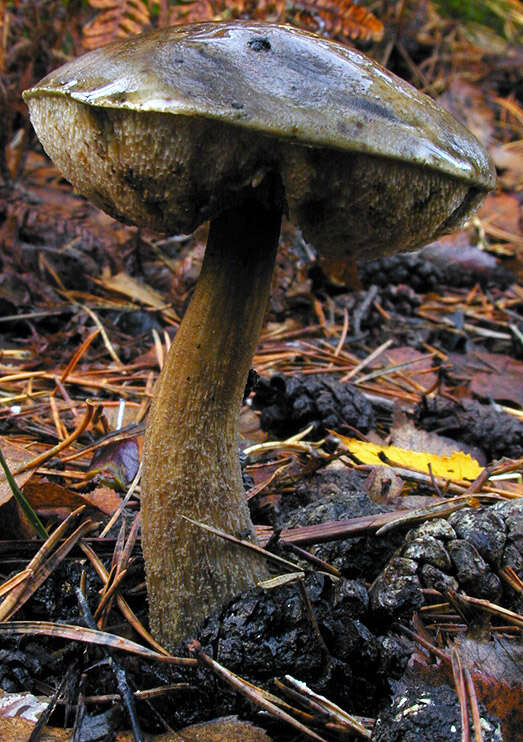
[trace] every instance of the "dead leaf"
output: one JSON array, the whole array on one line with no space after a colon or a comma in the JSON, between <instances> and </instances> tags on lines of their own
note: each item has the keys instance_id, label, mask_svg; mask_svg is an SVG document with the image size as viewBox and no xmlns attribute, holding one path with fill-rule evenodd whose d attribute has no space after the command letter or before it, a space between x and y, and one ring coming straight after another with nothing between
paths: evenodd
<instances>
[{"instance_id":1,"label":"dead leaf","mask_svg":"<svg viewBox=\"0 0 523 742\"><path fill-rule=\"evenodd\" d=\"M523 651L520 643L507 640L483 641L462 637L455 641L462 662L470 670L478 696L492 713L499 718L503 726L504 738L508 740L517 740L523 728L523 676L521 672L523 660Z\"/></svg>"},{"instance_id":2,"label":"dead leaf","mask_svg":"<svg viewBox=\"0 0 523 742\"><path fill-rule=\"evenodd\" d=\"M117 441L112 441L95 451L87 475L90 479L107 484L119 491L124 491L134 478L139 468L139 448L136 438L132 437Z\"/></svg>"},{"instance_id":3,"label":"dead leaf","mask_svg":"<svg viewBox=\"0 0 523 742\"><path fill-rule=\"evenodd\" d=\"M473 481L477 478L484 468L468 454L456 452L449 456L439 456L392 446L382 446L336 434L337 436L354 456L362 463L374 466L381 466L385 464L394 465L429 474L429 463L434 475L456 482Z\"/></svg>"},{"instance_id":4,"label":"dead leaf","mask_svg":"<svg viewBox=\"0 0 523 742\"><path fill-rule=\"evenodd\" d=\"M425 452L441 456L450 456L457 451L469 454L475 458L481 466L487 465L483 453L472 446L461 443L449 438L433 432L426 431L416 427L414 423L400 409L398 412L394 409L392 426L390 436L390 442L396 446L418 452Z\"/></svg>"},{"instance_id":5,"label":"dead leaf","mask_svg":"<svg viewBox=\"0 0 523 742\"><path fill-rule=\"evenodd\" d=\"M83 26L83 44L86 50L95 49L116 39L140 33L149 26L151 20L149 6L144 0L135 0L131 2L115 0L106 0L102 2L91 0L91 6L99 10L98 14Z\"/></svg>"},{"instance_id":6,"label":"dead leaf","mask_svg":"<svg viewBox=\"0 0 523 742\"><path fill-rule=\"evenodd\" d=\"M240 417L240 432L242 439L249 442L249 444L253 442L261 443L267 440L267 433L261 429L258 415L250 407L244 407L241 412Z\"/></svg>"},{"instance_id":7,"label":"dead leaf","mask_svg":"<svg viewBox=\"0 0 523 742\"><path fill-rule=\"evenodd\" d=\"M431 370L434 366L434 358L427 358L427 353L422 353L411 347L405 346L400 346L386 350L385 356L390 365L397 366L408 363L408 365L398 370L404 373L407 378L424 389L430 389L436 382L437 378L437 374ZM377 366L381 365L382 359L378 359Z\"/></svg>"},{"instance_id":8,"label":"dead leaf","mask_svg":"<svg viewBox=\"0 0 523 742\"><path fill-rule=\"evenodd\" d=\"M477 351L472 354L465 355L451 354L449 359L453 365L452 374L470 381L469 389L475 395L484 399L492 399L502 402L512 403L516 406L523 406L523 362L502 354L497 354Z\"/></svg>"},{"instance_id":9,"label":"dead leaf","mask_svg":"<svg viewBox=\"0 0 523 742\"><path fill-rule=\"evenodd\" d=\"M23 488L23 492L33 508L40 513L64 509L71 511L82 505L89 505L108 515L112 515L121 504L121 498L110 487L100 487L88 493L80 494L66 488L56 483L47 481L28 482Z\"/></svg>"},{"instance_id":10,"label":"dead leaf","mask_svg":"<svg viewBox=\"0 0 523 742\"><path fill-rule=\"evenodd\" d=\"M494 113L487 103L484 94L479 85L474 85L463 78L456 75L451 78L450 85L442 95L438 97L438 103L456 116L479 140L485 147L494 136Z\"/></svg>"},{"instance_id":11,"label":"dead leaf","mask_svg":"<svg viewBox=\"0 0 523 742\"><path fill-rule=\"evenodd\" d=\"M514 194L498 193L488 195L478 214L479 218L486 233L491 240L502 240L514 248L523 248L523 239L520 226L521 212L521 204L518 196ZM512 154L512 150L503 149L511 163L514 156L515 167L521 168L520 181L523 180L523 161L518 165L518 158ZM523 160L523 147L519 157ZM498 159L500 149L498 148Z\"/></svg>"},{"instance_id":12,"label":"dead leaf","mask_svg":"<svg viewBox=\"0 0 523 742\"><path fill-rule=\"evenodd\" d=\"M491 641L462 636L453 641L453 647L459 654L460 663L471 675L478 701L486 706L489 711L500 720L503 731L503 739L508 740L520 739L523 726L523 686L521 669L523 660L523 651L520 642L507 639L496 639ZM424 675L428 674L429 683L449 682L450 666L446 663L438 663L438 665L417 665L418 670Z\"/></svg>"},{"instance_id":13,"label":"dead leaf","mask_svg":"<svg viewBox=\"0 0 523 742\"><path fill-rule=\"evenodd\" d=\"M210 0L193 0L190 2L185 2L173 4L169 10L169 24L172 25L184 24L209 21L214 19L215 15L213 6Z\"/></svg>"},{"instance_id":14,"label":"dead leaf","mask_svg":"<svg viewBox=\"0 0 523 742\"><path fill-rule=\"evenodd\" d=\"M509 269L491 253L476 247L471 241L471 237L467 231L463 231L444 236L420 250L420 255L442 270L455 283L460 284L463 276L483 284L488 283L491 278L499 281L502 275L506 286L516 279Z\"/></svg>"},{"instance_id":15,"label":"dead leaf","mask_svg":"<svg viewBox=\"0 0 523 742\"><path fill-rule=\"evenodd\" d=\"M14 497L10 486L1 467L0 470L0 506L1 510L0 533L1 538L20 538L33 539L36 534L33 526L28 522ZM12 473L33 459L33 455L24 448L3 438L0 441L0 446L9 469ZM13 476L20 490L24 485L35 473L32 469Z\"/></svg>"},{"instance_id":16,"label":"dead leaf","mask_svg":"<svg viewBox=\"0 0 523 742\"><path fill-rule=\"evenodd\" d=\"M493 399L502 402L511 402L518 406L523 405L523 377L521 371L506 371L501 375L497 375L493 373L477 373L471 378L470 391L478 397L485 399Z\"/></svg>"},{"instance_id":17,"label":"dead leaf","mask_svg":"<svg viewBox=\"0 0 523 742\"><path fill-rule=\"evenodd\" d=\"M498 182L505 188L509 190L517 190L523 181L523 141L509 142L503 145L496 145L489 150L496 166L501 173L498 177ZM505 196L508 194L499 194L499 196Z\"/></svg>"},{"instance_id":18,"label":"dead leaf","mask_svg":"<svg viewBox=\"0 0 523 742\"><path fill-rule=\"evenodd\" d=\"M9 469L12 473L26 464L34 458L34 453L28 451L23 447L13 443L4 438L0 438L0 447L7 463ZM4 474L3 469L0 469L0 507L10 500L12 496L12 492ZM14 476L14 478L19 488L23 487L24 483L28 481L34 472L30 470Z\"/></svg>"},{"instance_id":19,"label":"dead leaf","mask_svg":"<svg viewBox=\"0 0 523 742\"><path fill-rule=\"evenodd\" d=\"M111 488L106 486L101 486L92 491L82 495L83 500L107 515L111 515L120 507L122 500L120 496Z\"/></svg>"},{"instance_id":20,"label":"dead leaf","mask_svg":"<svg viewBox=\"0 0 523 742\"><path fill-rule=\"evenodd\" d=\"M39 698L30 693L6 693L0 689L0 739L12 742L27 742L39 717L48 704L48 700L44 697ZM65 730L46 727L39 738L41 742L65 742L70 739L70 734Z\"/></svg>"},{"instance_id":21,"label":"dead leaf","mask_svg":"<svg viewBox=\"0 0 523 742\"><path fill-rule=\"evenodd\" d=\"M173 322L178 323L179 319L173 309L166 306L165 298L161 294L150 287L138 281L125 272L121 272L111 276L104 272L101 280L96 282L101 283L105 288L124 295L133 300L162 312L163 316Z\"/></svg>"},{"instance_id":22,"label":"dead leaf","mask_svg":"<svg viewBox=\"0 0 523 742\"><path fill-rule=\"evenodd\" d=\"M6 718L0 717L0 739L12 742L27 742L34 728L35 723L22 718ZM70 731L56 728L45 727L39 738L40 742L66 742L71 739Z\"/></svg>"},{"instance_id":23,"label":"dead leaf","mask_svg":"<svg viewBox=\"0 0 523 742\"><path fill-rule=\"evenodd\" d=\"M231 716L217 719L183 728L178 733L174 732L158 735L145 735L146 742L272 742L265 730ZM37 697L29 693L5 693L0 689L0 740L9 740L9 742L27 742L39 717L49 703L45 697ZM71 730L55 728L46 726L39 738L40 742L65 742L71 738ZM116 742L132 742L135 738L131 732L121 732L116 735Z\"/></svg>"},{"instance_id":24,"label":"dead leaf","mask_svg":"<svg viewBox=\"0 0 523 742\"><path fill-rule=\"evenodd\" d=\"M155 736L153 742L174 742L178 740L185 742L271 742L271 739L264 730L247 722L241 721L234 717L226 717L183 728L175 738L171 734Z\"/></svg>"},{"instance_id":25,"label":"dead leaf","mask_svg":"<svg viewBox=\"0 0 523 742\"><path fill-rule=\"evenodd\" d=\"M294 8L289 12L287 20L293 24L318 33L328 31L330 38L337 39L344 41L348 38L366 40L380 41L383 37L384 29L383 23L370 11L351 0L303 0L299 4L295 4Z\"/></svg>"},{"instance_id":26,"label":"dead leaf","mask_svg":"<svg viewBox=\"0 0 523 742\"><path fill-rule=\"evenodd\" d=\"M393 468L383 465L372 470L371 474L366 481L365 488L372 500L376 502L391 504L399 499L403 491L405 483L403 479L397 474Z\"/></svg>"}]
</instances>

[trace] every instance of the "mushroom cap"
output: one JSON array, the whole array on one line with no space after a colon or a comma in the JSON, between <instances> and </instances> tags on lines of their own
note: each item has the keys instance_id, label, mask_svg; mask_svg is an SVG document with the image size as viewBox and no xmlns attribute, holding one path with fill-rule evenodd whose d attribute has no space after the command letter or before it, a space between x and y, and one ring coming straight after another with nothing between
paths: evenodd
<instances>
[{"instance_id":1,"label":"mushroom cap","mask_svg":"<svg viewBox=\"0 0 523 742\"><path fill-rule=\"evenodd\" d=\"M389 250L412 248L459 224L495 184L493 165L477 139L451 115L415 89L362 54L299 29L262 23L236 21L203 23L165 28L107 45L57 69L24 94L36 131L48 152L78 189L116 217L162 231L189 231L241 198L240 192L272 170L280 170L291 217L297 221L308 240L334 254L360 253L385 241ZM344 227L343 222L351 208L355 215ZM409 208L416 219L404 220ZM368 212L375 212L374 226L369 221Z\"/></svg>"}]
</instances>

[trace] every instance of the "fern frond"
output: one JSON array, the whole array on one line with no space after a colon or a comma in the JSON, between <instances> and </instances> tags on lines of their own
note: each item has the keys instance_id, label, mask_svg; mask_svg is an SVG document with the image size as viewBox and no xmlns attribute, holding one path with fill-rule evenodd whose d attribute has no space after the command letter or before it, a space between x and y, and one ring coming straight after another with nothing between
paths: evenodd
<instances>
[{"instance_id":1,"label":"fern frond","mask_svg":"<svg viewBox=\"0 0 523 742\"><path fill-rule=\"evenodd\" d=\"M240 11L239 16L259 20L263 20L272 22L285 23L287 16L287 5L286 0L243 0L243 9Z\"/></svg>"},{"instance_id":2,"label":"fern frond","mask_svg":"<svg viewBox=\"0 0 523 742\"><path fill-rule=\"evenodd\" d=\"M169 15L169 25L187 24L190 23L207 21L215 19L219 13L223 3L219 1L205 0L184 0L178 2L170 8Z\"/></svg>"},{"instance_id":3,"label":"fern frond","mask_svg":"<svg viewBox=\"0 0 523 742\"><path fill-rule=\"evenodd\" d=\"M383 35L383 25L371 12L349 0L176 0L168 9L166 17L168 26L221 19L242 18L280 22L291 22L300 27L344 41L350 38L379 41ZM100 11L96 17L83 27L83 44L88 49L94 49L115 39L139 33L151 25L151 16L154 6L158 6L160 0L89 0L90 6Z\"/></svg>"},{"instance_id":4,"label":"fern frond","mask_svg":"<svg viewBox=\"0 0 523 742\"><path fill-rule=\"evenodd\" d=\"M289 9L288 18L294 23L299 26L343 41L347 38L378 41L383 37L384 28L382 22L364 7L355 4L350 0L296 0Z\"/></svg>"},{"instance_id":5,"label":"fern frond","mask_svg":"<svg viewBox=\"0 0 523 742\"><path fill-rule=\"evenodd\" d=\"M89 0L90 6L100 11L95 17L83 27L83 46L89 50L97 48L117 38L121 38L140 33L151 25L151 11L159 0Z\"/></svg>"}]
</instances>

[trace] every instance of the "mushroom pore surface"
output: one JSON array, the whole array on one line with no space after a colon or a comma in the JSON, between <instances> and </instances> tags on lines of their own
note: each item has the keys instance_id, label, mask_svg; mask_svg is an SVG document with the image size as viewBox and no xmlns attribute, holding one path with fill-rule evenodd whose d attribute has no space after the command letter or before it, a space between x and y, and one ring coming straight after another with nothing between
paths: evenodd
<instances>
[{"instance_id":1,"label":"mushroom pore surface","mask_svg":"<svg viewBox=\"0 0 523 742\"><path fill-rule=\"evenodd\" d=\"M80 192L117 219L167 233L190 233L200 224L234 206L242 197L242 192L271 172L280 173L290 219L300 227L306 240L327 257L350 259L417 248L442 232L457 228L484 196L484 190L444 173L400 160L365 153L301 145L210 118L94 107L69 98L37 97L31 102L31 115L42 143L64 174Z\"/></svg>"},{"instance_id":2,"label":"mushroom pore surface","mask_svg":"<svg viewBox=\"0 0 523 742\"><path fill-rule=\"evenodd\" d=\"M460 225L495 184L493 167L480 144L462 125L420 93L362 55L298 29L247 22L223 22L164 29L110 45L61 67L24 95L36 131L47 152L77 190L117 219L165 233L188 233L210 219L209 238L199 283L175 338L156 387L144 444L142 487L143 538L152 631L170 650L209 612L268 574L262 558L221 540L183 519L184 515L240 537L256 540L243 490L237 454L239 408L269 293L282 213L299 225L306 240L328 257L348 260L414 248Z\"/></svg>"}]
</instances>

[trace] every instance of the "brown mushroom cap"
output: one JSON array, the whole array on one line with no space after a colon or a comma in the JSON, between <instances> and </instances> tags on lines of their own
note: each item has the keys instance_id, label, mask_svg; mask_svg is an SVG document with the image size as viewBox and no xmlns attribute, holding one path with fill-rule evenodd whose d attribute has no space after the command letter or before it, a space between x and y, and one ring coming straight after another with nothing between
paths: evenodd
<instances>
[{"instance_id":1,"label":"brown mushroom cap","mask_svg":"<svg viewBox=\"0 0 523 742\"><path fill-rule=\"evenodd\" d=\"M61 67L24 94L36 130L48 153L79 191L117 218L164 232L191 232L202 222L233 206L249 187L273 170L281 174L290 217L300 226L306 239L319 249L337 257L389 251L411 249L460 224L495 184L493 166L478 141L452 116L409 85L359 53L294 28L249 22L199 24L163 29L103 47Z\"/></svg>"}]
</instances>

